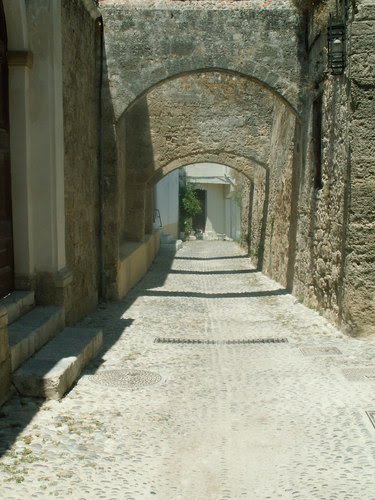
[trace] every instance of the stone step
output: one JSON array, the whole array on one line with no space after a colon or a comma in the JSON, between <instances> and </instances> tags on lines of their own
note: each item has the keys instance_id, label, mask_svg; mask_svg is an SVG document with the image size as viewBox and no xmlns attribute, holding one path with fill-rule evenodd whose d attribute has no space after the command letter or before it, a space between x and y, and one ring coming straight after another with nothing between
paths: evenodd
<instances>
[{"instance_id":1,"label":"stone step","mask_svg":"<svg viewBox=\"0 0 375 500\"><path fill-rule=\"evenodd\" d=\"M32 309L35 305L35 299L33 291L14 291L9 294L5 297L0 300L0 308L4 308L7 312L8 318L8 324L12 323Z\"/></svg>"},{"instance_id":2,"label":"stone step","mask_svg":"<svg viewBox=\"0 0 375 500\"><path fill-rule=\"evenodd\" d=\"M176 240L171 236L166 234L162 234L160 240L162 244L171 244L175 242Z\"/></svg>"},{"instance_id":3,"label":"stone step","mask_svg":"<svg viewBox=\"0 0 375 500\"><path fill-rule=\"evenodd\" d=\"M171 243L166 243L168 244L161 243L161 248L165 250L172 250L176 252L182 248L183 244L182 240L175 240Z\"/></svg>"},{"instance_id":4,"label":"stone step","mask_svg":"<svg viewBox=\"0 0 375 500\"><path fill-rule=\"evenodd\" d=\"M41 397L47 399L59 399L67 392L78 377L86 364L98 353L103 341L102 331L98 329L74 328L66 328L13 374L13 382L19 393L25 396Z\"/></svg>"},{"instance_id":5,"label":"stone step","mask_svg":"<svg viewBox=\"0 0 375 500\"><path fill-rule=\"evenodd\" d=\"M24 362L28 359L61 330L64 326L65 320L63 308L56 306L39 306L21 317L16 321L8 326L8 335L11 354L11 366L13 372Z\"/></svg>"}]
</instances>

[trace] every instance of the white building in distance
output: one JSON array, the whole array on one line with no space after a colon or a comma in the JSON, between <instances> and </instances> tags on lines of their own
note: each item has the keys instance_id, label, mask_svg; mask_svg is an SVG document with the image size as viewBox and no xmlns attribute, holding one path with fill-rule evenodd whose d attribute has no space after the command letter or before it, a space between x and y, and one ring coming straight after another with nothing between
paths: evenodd
<instances>
[{"instance_id":1,"label":"white building in distance","mask_svg":"<svg viewBox=\"0 0 375 500\"><path fill-rule=\"evenodd\" d=\"M232 169L224 165L209 163L198 163L189 165L171 173L159 182L155 189L155 225L162 225L164 235L168 235L174 238L178 238L178 199L179 177L185 177L187 182L193 183L197 189L197 193L203 211L193 218L193 227L197 236L207 240L224 239L240 239L240 210L236 186L236 180Z\"/></svg>"}]
</instances>

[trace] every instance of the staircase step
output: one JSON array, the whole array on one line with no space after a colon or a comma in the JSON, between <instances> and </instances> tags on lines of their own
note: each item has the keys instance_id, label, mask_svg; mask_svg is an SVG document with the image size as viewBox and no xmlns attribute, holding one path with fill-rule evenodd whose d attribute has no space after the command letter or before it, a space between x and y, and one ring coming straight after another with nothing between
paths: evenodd
<instances>
[{"instance_id":1,"label":"staircase step","mask_svg":"<svg viewBox=\"0 0 375 500\"><path fill-rule=\"evenodd\" d=\"M169 236L165 236L160 239L161 243L166 244L172 244L176 241L173 237L168 235Z\"/></svg>"},{"instance_id":2,"label":"staircase step","mask_svg":"<svg viewBox=\"0 0 375 500\"><path fill-rule=\"evenodd\" d=\"M167 235L162 235L160 239L161 243L166 244L167 244L171 243L175 241L171 236Z\"/></svg>"},{"instance_id":3,"label":"staircase step","mask_svg":"<svg viewBox=\"0 0 375 500\"><path fill-rule=\"evenodd\" d=\"M103 341L102 331L98 329L74 328L66 328L13 374L13 382L19 392L25 396L41 397L47 399L60 399L69 389L80 374L85 365L98 353Z\"/></svg>"},{"instance_id":4,"label":"staircase step","mask_svg":"<svg viewBox=\"0 0 375 500\"><path fill-rule=\"evenodd\" d=\"M10 324L29 311L34 307L35 303L34 291L14 291L7 295L7 296L0 300L0 307L6 309L8 316L8 324Z\"/></svg>"},{"instance_id":5,"label":"staircase step","mask_svg":"<svg viewBox=\"0 0 375 500\"><path fill-rule=\"evenodd\" d=\"M164 229L162 229L160 235L160 242L163 244L172 244L176 241L174 237L164 231Z\"/></svg>"},{"instance_id":6,"label":"staircase step","mask_svg":"<svg viewBox=\"0 0 375 500\"><path fill-rule=\"evenodd\" d=\"M29 358L61 330L64 326L64 312L62 308L57 306L38 306L28 313L21 317L16 321L8 326L8 334L11 353L11 364L13 372L25 361Z\"/></svg>"},{"instance_id":7,"label":"staircase step","mask_svg":"<svg viewBox=\"0 0 375 500\"><path fill-rule=\"evenodd\" d=\"M176 252L182 248L183 244L182 240L174 240L173 242L165 244L166 243L161 243L161 248L165 250L171 250L176 251Z\"/></svg>"}]
</instances>

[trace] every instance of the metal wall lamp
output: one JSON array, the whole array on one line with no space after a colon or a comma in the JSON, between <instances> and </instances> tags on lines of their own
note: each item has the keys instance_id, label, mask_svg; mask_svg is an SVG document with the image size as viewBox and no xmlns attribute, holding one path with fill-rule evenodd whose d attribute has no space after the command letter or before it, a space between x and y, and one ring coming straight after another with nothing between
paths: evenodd
<instances>
[{"instance_id":1,"label":"metal wall lamp","mask_svg":"<svg viewBox=\"0 0 375 500\"><path fill-rule=\"evenodd\" d=\"M346 27L344 22L334 22L330 16L330 20L328 28L328 58L329 66L333 75L343 75L346 64Z\"/></svg>"}]
</instances>

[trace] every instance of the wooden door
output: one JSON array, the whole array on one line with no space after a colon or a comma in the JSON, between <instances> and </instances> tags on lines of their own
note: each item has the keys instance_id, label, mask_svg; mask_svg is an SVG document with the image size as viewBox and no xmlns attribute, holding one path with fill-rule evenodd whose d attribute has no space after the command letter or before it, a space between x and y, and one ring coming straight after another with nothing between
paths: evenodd
<instances>
[{"instance_id":1,"label":"wooden door","mask_svg":"<svg viewBox=\"0 0 375 500\"><path fill-rule=\"evenodd\" d=\"M5 295L14 288L13 253L12 220L11 187L10 155L9 132L9 110L8 87L7 43L5 18L2 1L0 0L0 297Z\"/></svg>"}]
</instances>

